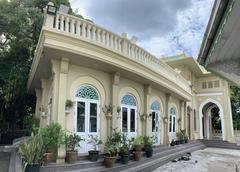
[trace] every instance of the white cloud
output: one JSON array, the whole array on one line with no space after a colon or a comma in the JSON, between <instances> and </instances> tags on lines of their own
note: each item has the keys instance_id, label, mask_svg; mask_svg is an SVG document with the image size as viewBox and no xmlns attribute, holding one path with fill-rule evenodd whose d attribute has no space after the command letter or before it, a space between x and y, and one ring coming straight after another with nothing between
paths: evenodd
<instances>
[{"instance_id":1,"label":"white cloud","mask_svg":"<svg viewBox=\"0 0 240 172\"><path fill-rule=\"evenodd\" d=\"M131 2L126 0L117 0L113 1L105 0L71 0L71 4L74 9L79 8L79 13L83 15L86 18L93 19L94 22L113 31L118 33L125 32L129 33L131 35L135 35L139 37L139 41L138 44L153 54L159 57L164 55L166 56L175 55L184 52L188 55L192 56L196 58L208 20L214 0L184 0L186 1L172 0L167 1L159 0L145 0L137 1L131 0Z\"/></svg>"}]
</instances>

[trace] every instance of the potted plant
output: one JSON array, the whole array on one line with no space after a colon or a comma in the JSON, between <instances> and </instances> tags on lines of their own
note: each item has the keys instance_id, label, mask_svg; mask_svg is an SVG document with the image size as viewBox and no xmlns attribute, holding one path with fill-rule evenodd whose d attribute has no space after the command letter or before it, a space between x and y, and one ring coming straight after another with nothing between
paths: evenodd
<instances>
[{"instance_id":1,"label":"potted plant","mask_svg":"<svg viewBox=\"0 0 240 172\"><path fill-rule=\"evenodd\" d=\"M173 139L170 144L171 146L175 146L175 141Z\"/></svg>"},{"instance_id":2,"label":"potted plant","mask_svg":"<svg viewBox=\"0 0 240 172\"><path fill-rule=\"evenodd\" d=\"M65 110L67 113L71 111L70 110L73 106L74 102L70 100L66 100L65 106Z\"/></svg>"},{"instance_id":3,"label":"potted plant","mask_svg":"<svg viewBox=\"0 0 240 172\"><path fill-rule=\"evenodd\" d=\"M114 161L115 163L118 148L116 144L113 142L112 142L111 138L108 138L108 139L104 146L105 155L104 156L104 163L107 168L109 168L113 167Z\"/></svg>"},{"instance_id":4,"label":"potted plant","mask_svg":"<svg viewBox=\"0 0 240 172\"><path fill-rule=\"evenodd\" d=\"M39 134L35 134L37 135L33 135L26 139L22 141L18 147L18 151L24 163L24 168L25 172L38 172L40 171L40 167L43 161L44 153L44 146L42 136Z\"/></svg>"},{"instance_id":5,"label":"potted plant","mask_svg":"<svg viewBox=\"0 0 240 172\"><path fill-rule=\"evenodd\" d=\"M146 136L145 135L143 139L144 143L144 148L146 155L146 157L152 157L153 151L153 137Z\"/></svg>"},{"instance_id":6,"label":"potted plant","mask_svg":"<svg viewBox=\"0 0 240 172\"><path fill-rule=\"evenodd\" d=\"M183 144L184 143L184 139L182 130L181 130L177 132L176 135L180 144Z\"/></svg>"},{"instance_id":7,"label":"potted plant","mask_svg":"<svg viewBox=\"0 0 240 172\"><path fill-rule=\"evenodd\" d=\"M97 150L97 146L101 145L102 144L102 140L100 140L98 136L96 136L90 135L90 139L89 139L88 143L93 145L93 150L88 151L89 153L89 160L93 162L96 162L99 158L99 151Z\"/></svg>"},{"instance_id":8,"label":"potted plant","mask_svg":"<svg viewBox=\"0 0 240 172\"><path fill-rule=\"evenodd\" d=\"M141 158L142 144L142 137L140 136L136 136L138 137L134 138L133 143L133 147L132 145L133 151L133 158L135 161L139 161Z\"/></svg>"},{"instance_id":9,"label":"potted plant","mask_svg":"<svg viewBox=\"0 0 240 172\"><path fill-rule=\"evenodd\" d=\"M66 147L66 158L67 162L72 163L76 162L77 161L77 157L78 153L77 148L80 147L80 141L82 141L81 137L75 133L71 134L66 135L65 141Z\"/></svg>"},{"instance_id":10,"label":"potted plant","mask_svg":"<svg viewBox=\"0 0 240 172\"><path fill-rule=\"evenodd\" d=\"M129 142L127 138L126 134L122 134L121 145L119 152L120 157L121 155L121 160L122 164L127 164L129 160L129 149L130 145L129 147Z\"/></svg>"},{"instance_id":11,"label":"potted plant","mask_svg":"<svg viewBox=\"0 0 240 172\"><path fill-rule=\"evenodd\" d=\"M51 124L44 128L41 128L40 130L41 136L42 134L43 141L45 148L45 153L44 162L46 163L51 162L56 160L56 158L57 148L62 144L64 144L64 140L65 136L64 132L61 127L60 124L56 123L51 123Z\"/></svg>"}]
</instances>

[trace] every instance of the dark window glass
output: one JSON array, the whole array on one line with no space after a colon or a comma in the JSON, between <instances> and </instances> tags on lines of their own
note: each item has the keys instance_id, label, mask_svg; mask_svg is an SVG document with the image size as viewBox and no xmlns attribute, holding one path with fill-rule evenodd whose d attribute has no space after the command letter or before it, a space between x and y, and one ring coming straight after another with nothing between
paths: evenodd
<instances>
[{"instance_id":1,"label":"dark window glass","mask_svg":"<svg viewBox=\"0 0 240 172\"><path fill-rule=\"evenodd\" d=\"M85 102L78 102L77 105L77 132L85 132Z\"/></svg>"},{"instance_id":2,"label":"dark window glass","mask_svg":"<svg viewBox=\"0 0 240 172\"><path fill-rule=\"evenodd\" d=\"M135 132L135 109L131 109L130 120L130 132Z\"/></svg>"},{"instance_id":3,"label":"dark window glass","mask_svg":"<svg viewBox=\"0 0 240 172\"><path fill-rule=\"evenodd\" d=\"M128 128L127 123L128 125L127 114L127 108L123 107L122 110L122 132L128 132Z\"/></svg>"},{"instance_id":4,"label":"dark window glass","mask_svg":"<svg viewBox=\"0 0 240 172\"><path fill-rule=\"evenodd\" d=\"M153 132L157 131L155 130L156 124L156 116L155 112L152 112L152 132Z\"/></svg>"},{"instance_id":5,"label":"dark window glass","mask_svg":"<svg viewBox=\"0 0 240 172\"><path fill-rule=\"evenodd\" d=\"M196 116L196 110L194 108L194 129L196 132L197 128L197 124L196 119L197 121Z\"/></svg>"},{"instance_id":6,"label":"dark window glass","mask_svg":"<svg viewBox=\"0 0 240 172\"><path fill-rule=\"evenodd\" d=\"M173 131L172 130L172 115L170 115L170 116L169 120L170 118L169 125L169 132Z\"/></svg>"},{"instance_id":7,"label":"dark window glass","mask_svg":"<svg viewBox=\"0 0 240 172\"><path fill-rule=\"evenodd\" d=\"M175 127L176 121L176 117L173 117L173 132L175 132L175 129L176 125Z\"/></svg>"},{"instance_id":8,"label":"dark window glass","mask_svg":"<svg viewBox=\"0 0 240 172\"><path fill-rule=\"evenodd\" d=\"M90 103L90 116L89 131L92 132L97 132L97 104L95 103Z\"/></svg>"}]
</instances>

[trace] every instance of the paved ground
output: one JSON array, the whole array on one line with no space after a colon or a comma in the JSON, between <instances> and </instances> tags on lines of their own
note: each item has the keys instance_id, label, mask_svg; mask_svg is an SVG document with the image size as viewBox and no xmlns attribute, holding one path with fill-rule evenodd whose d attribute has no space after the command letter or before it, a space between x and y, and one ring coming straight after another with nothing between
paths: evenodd
<instances>
[{"instance_id":1,"label":"paved ground","mask_svg":"<svg viewBox=\"0 0 240 172\"><path fill-rule=\"evenodd\" d=\"M172 162L168 163L153 171L154 172L236 172L240 171L240 151L238 150L221 149L213 148L205 148L207 149L197 151L193 153L190 161L184 161ZM238 168L238 171L235 169Z\"/></svg>"},{"instance_id":2,"label":"paved ground","mask_svg":"<svg viewBox=\"0 0 240 172\"><path fill-rule=\"evenodd\" d=\"M0 152L0 172L8 172L8 170L10 158L11 153L9 152Z\"/></svg>"}]
</instances>

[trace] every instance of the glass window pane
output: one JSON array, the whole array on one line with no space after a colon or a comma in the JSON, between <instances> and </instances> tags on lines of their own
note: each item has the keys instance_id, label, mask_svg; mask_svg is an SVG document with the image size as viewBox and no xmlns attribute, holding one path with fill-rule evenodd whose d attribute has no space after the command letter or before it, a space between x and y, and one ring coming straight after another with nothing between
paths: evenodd
<instances>
[{"instance_id":1,"label":"glass window pane","mask_svg":"<svg viewBox=\"0 0 240 172\"><path fill-rule=\"evenodd\" d=\"M77 132L85 132L85 102L78 102L77 105Z\"/></svg>"},{"instance_id":2,"label":"glass window pane","mask_svg":"<svg viewBox=\"0 0 240 172\"><path fill-rule=\"evenodd\" d=\"M153 132L157 131L155 130L156 124L156 117L155 112L152 112L152 132Z\"/></svg>"},{"instance_id":3,"label":"glass window pane","mask_svg":"<svg viewBox=\"0 0 240 172\"><path fill-rule=\"evenodd\" d=\"M131 109L130 120L130 130L131 128L130 132L135 132L135 109Z\"/></svg>"},{"instance_id":4,"label":"glass window pane","mask_svg":"<svg viewBox=\"0 0 240 172\"><path fill-rule=\"evenodd\" d=\"M175 132L175 127L176 117L173 117L173 132Z\"/></svg>"},{"instance_id":5,"label":"glass window pane","mask_svg":"<svg viewBox=\"0 0 240 172\"><path fill-rule=\"evenodd\" d=\"M95 103L90 103L90 116L89 131L92 132L97 132L97 104Z\"/></svg>"},{"instance_id":6,"label":"glass window pane","mask_svg":"<svg viewBox=\"0 0 240 172\"><path fill-rule=\"evenodd\" d=\"M172 115L170 115L169 121L170 119L169 124L169 132L171 132L172 126Z\"/></svg>"},{"instance_id":7,"label":"glass window pane","mask_svg":"<svg viewBox=\"0 0 240 172\"><path fill-rule=\"evenodd\" d=\"M127 116L127 108L123 107L122 110L122 132L128 132L128 128L127 123L128 123Z\"/></svg>"},{"instance_id":8,"label":"glass window pane","mask_svg":"<svg viewBox=\"0 0 240 172\"><path fill-rule=\"evenodd\" d=\"M155 131L158 132L159 130L160 120L159 122L158 116L159 118L158 113L155 113Z\"/></svg>"}]
</instances>

